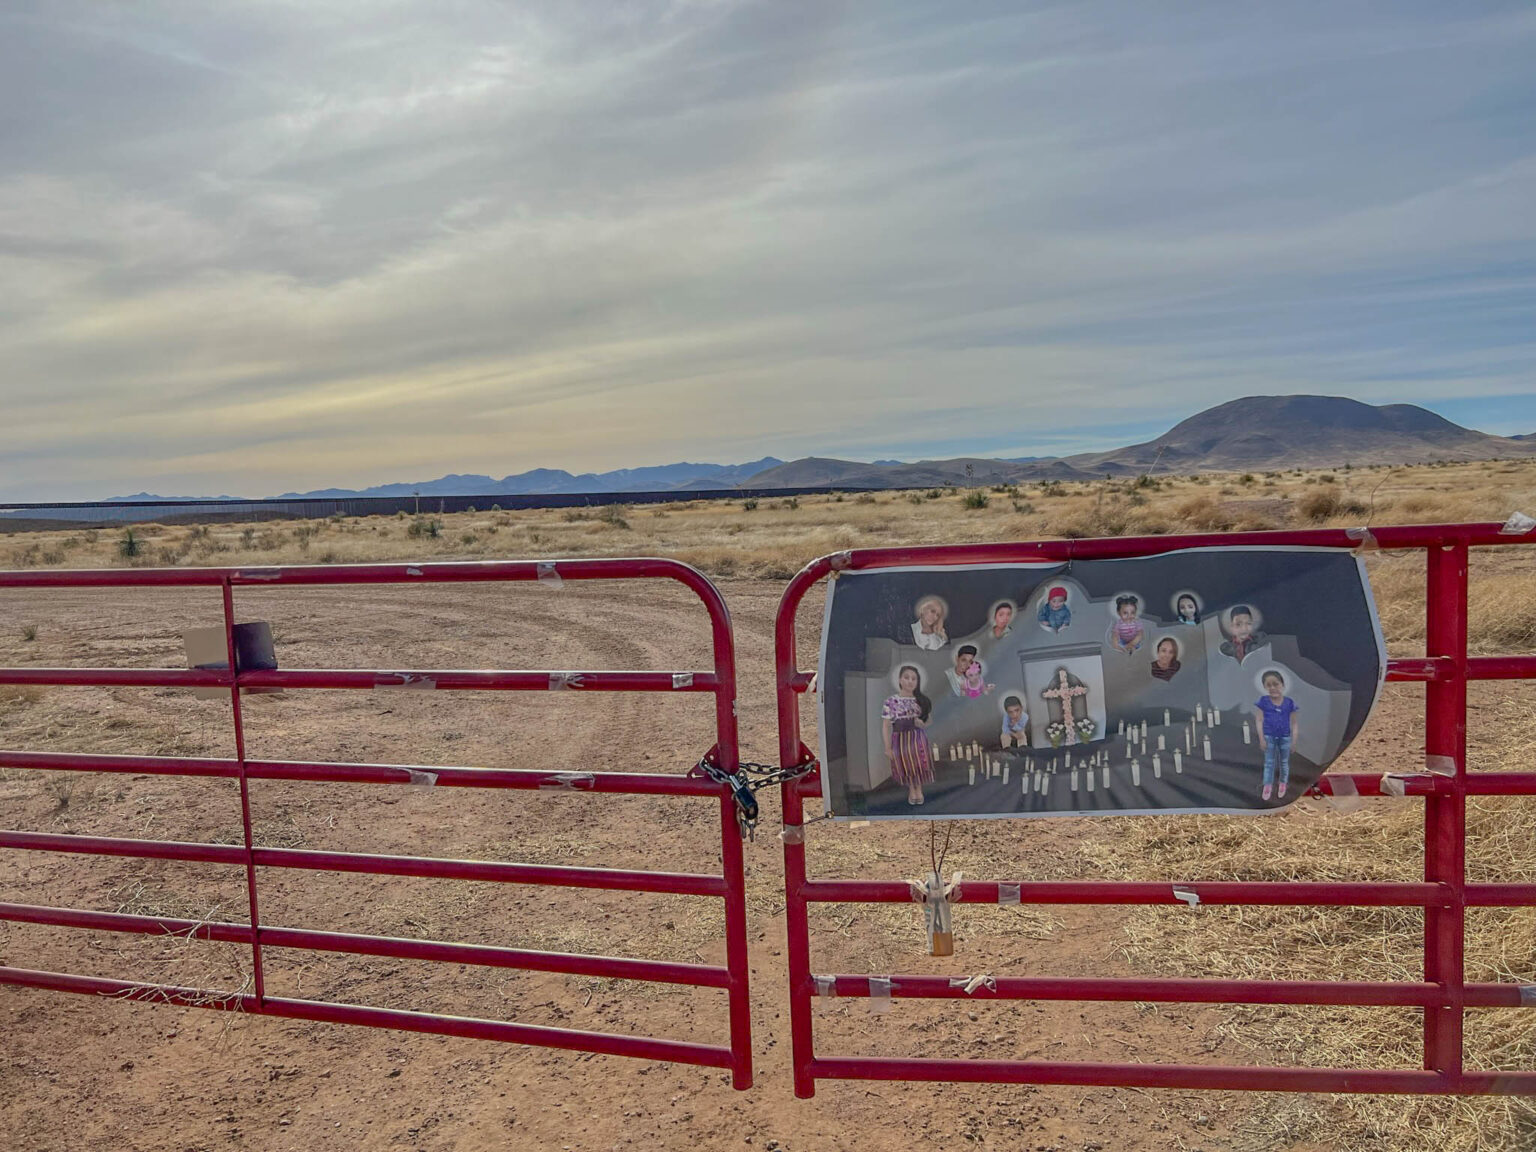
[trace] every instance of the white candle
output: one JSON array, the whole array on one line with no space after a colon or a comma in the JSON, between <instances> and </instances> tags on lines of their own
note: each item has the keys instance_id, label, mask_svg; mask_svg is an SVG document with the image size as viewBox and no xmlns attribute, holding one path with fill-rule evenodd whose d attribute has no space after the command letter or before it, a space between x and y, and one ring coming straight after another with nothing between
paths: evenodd
<instances>
[{"instance_id":1,"label":"white candle","mask_svg":"<svg viewBox=\"0 0 1536 1152\"><path fill-rule=\"evenodd\" d=\"M1009 782L1010 766L1005 763L1002 770L1002 781L1005 786Z\"/></svg>"},{"instance_id":2,"label":"white candle","mask_svg":"<svg viewBox=\"0 0 1536 1152\"><path fill-rule=\"evenodd\" d=\"M1219 726L1221 722L1221 714L1219 710L1215 710L1213 709L1211 714L1213 726Z\"/></svg>"},{"instance_id":3,"label":"white candle","mask_svg":"<svg viewBox=\"0 0 1536 1152\"><path fill-rule=\"evenodd\" d=\"M1027 796L1031 789L1030 778L1028 774L1025 774L1021 780L1021 795Z\"/></svg>"},{"instance_id":4,"label":"white candle","mask_svg":"<svg viewBox=\"0 0 1536 1152\"><path fill-rule=\"evenodd\" d=\"M1079 788L1079 770L1075 768L1071 772L1071 776L1070 783L1072 792L1076 793Z\"/></svg>"},{"instance_id":5,"label":"white candle","mask_svg":"<svg viewBox=\"0 0 1536 1152\"><path fill-rule=\"evenodd\" d=\"M1182 754L1178 749L1174 749L1174 759L1175 771L1179 773L1183 773L1182 760Z\"/></svg>"},{"instance_id":6,"label":"white candle","mask_svg":"<svg viewBox=\"0 0 1536 1152\"><path fill-rule=\"evenodd\" d=\"M1141 782L1139 761L1132 758L1131 765L1131 774L1133 785L1139 787Z\"/></svg>"},{"instance_id":7,"label":"white candle","mask_svg":"<svg viewBox=\"0 0 1536 1152\"><path fill-rule=\"evenodd\" d=\"M1042 795L1048 795L1049 777L1045 774L1041 774L1039 780L1039 790Z\"/></svg>"},{"instance_id":8,"label":"white candle","mask_svg":"<svg viewBox=\"0 0 1536 1152\"><path fill-rule=\"evenodd\" d=\"M1148 724L1146 720L1142 720L1140 727L1140 732L1144 742L1148 733Z\"/></svg>"},{"instance_id":9,"label":"white candle","mask_svg":"<svg viewBox=\"0 0 1536 1152\"><path fill-rule=\"evenodd\" d=\"M1164 726L1170 725L1171 721L1170 709L1164 709L1164 716L1163 720Z\"/></svg>"},{"instance_id":10,"label":"white candle","mask_svg":"<svg viewBox=\"0 0 1536 1152\"><path fill-rule=\"evenodd\" d=\"M976 769L974 765L972 765L968 768L969 784L974 787L976 781Z\"/></svg>"},{"instance_id":11,"label":"white candle","mask_svg":"<svg viewBox=\"0 0 1536 1152\"><path fill-rule=\"evenodd\" d=\"M1165 736L1160 733L1157 738L1157 747L1159 751L1165 750L1166 746L1165 741Z\"/></svg>"},{"instance_id":12,"label":"white candle","mask_svg":"<svg viewBox=\"0 0 1536 1152\"><path fill-rule=\"evenodd\" d=\"M1204 713L1203 704L1197 701L1196 716L1197 721L1203 721L1204 717Z\"/></svg>"},{"instance_id":13,"label":"white candle","mask_svg":"<svg viewBox=\"0 0 1536 1152\"><path fill-rule=\"evenodd\" d=\"M1095 791L1095 773L1090 769L1086 776L1086 787L1088 792L1091 793Z\"/></svg>"},{"instance_id":14,"label":"white candle","mask_svg":"<svg viewBox=\"0 0 1536 1152\"><path fill-rule=\"evenodd\" d=\"M1154 754L1152 758L1153 772L1156 778L1161 778L1161 757Z\"/></svg>"},{"instance_id":15,"label":"white candle","mask_svg":"<svg viewBox=\"0 0 1536 1152\"><path fill-rule=\"evenodd\" d=\"M1249 722L1245 721L1243 725L1243 737L1245 745L1251 744L1252 738L1251 728Z\"/></svg>"},{"instance_id":16,"label":"white candle","mask_svg":"<svg viewBox=\"0 0 1536 1152\"><path fill-rule=\"evenodd\" d=\"M1203 745L1204 757L1209 762L1212 758L1210 738L1207 735L1203 740Z\"/></svg>"},{"instance_id":17,"label":"white candle","mask_svg":"<svg viewBox=\"0 0 1536 1152\"><path fill-rule=\"evenodd\" d=\"M1125 723L1123 718L1119 721L1117 730L1118 734L1123 735L1125 731Z\"/></svg>"},{"instance_id":18,"label":"white candle","mask_svg":"<svg viewBox=\"0 0 1536 1152\"><path fill-rule=\"evenodd\" d=\"M1192 753L1192 745L1193 737L1191 732L1186 731L1185 736L1185 751Z\"/></svg>"},{"instance_id":19,"label":"white candle","mask_svg":"<svg viewBox=\"0 0 1536 1152\"><path fill-rule=\"evenodd\" d=\"M1105 788L1109 788L1109 769L1107 765L1101 769L1101 786Z\"/></svg>"}]
</instances>

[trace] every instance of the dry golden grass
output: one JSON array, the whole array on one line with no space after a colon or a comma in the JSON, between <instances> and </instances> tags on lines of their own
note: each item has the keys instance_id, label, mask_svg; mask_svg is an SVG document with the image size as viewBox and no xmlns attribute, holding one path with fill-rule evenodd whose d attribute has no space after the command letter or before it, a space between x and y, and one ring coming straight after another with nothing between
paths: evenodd
<instances>
[{"instance_id":1,"label":"dry golden grass","mask_svg":"<svg viewBox=\"0 0 1536 1152\"><path fill-rule=\"evenodd\" d=\"M140 554L124 556L122 528L0 535L0 567L91 568L134 564L224 566L553 556L668 555L713 573L783 579L819 554L863 546L1341 525L1503 520L1514 510L1536 511L1536 461L1327 472L1185 477L989 490L986 507L968 507L957 490L775 499L614 508L191 526L144 525L134 530ZM1308 801L1273 819L1147 818L1094 822L1081 834L1084 873L1105 877L1151 874L1186 879L1413 879L1422 869L1422 818L1418 801L1382 801L1345 813ZM1136 912L1128 922L1124 955L1143 971L1257 978L1421 979L1422 919L1414 910L1270 909ZM1497 1149L1536 1148L1536 1111L1522 1101L1253 1095L1244 1148ZM1260 1062L1416 1067L1421 1039L1419 1013L1393 1010L1258 1008L1222 1008L1225 1033ZM1529 652L1536 647L1536 560L1520 549L1474 556L1468 629L1474 652ZM1536 804L1489 799L1469 804L1468 873L1475 878L1536 879ZM1536 918L1520 909L1468 915L1468 978L1536 984ZM1529 767L1536 749L1536 709L1510 685L1493 685L1482 695L1471 739L1477 768ZM1423 651L1425 566L1420 556L1372 553L1367 558L1391 651L1400 656ZM817 909L819 931L861 939L877 970L890 970L917 931L908 908ZM1513 1010L1467 1013L1469 1065L1530 1068L1536 1060L1536 1022ZM822 848L821 867L857 874L911 865L881 856L877 841L834 836ZM9 742L23 746L40 733L31 718L41 690L0 688L0 716ZM56 747L114 748L118 738L82 717L77 731L48 710L48 734ZM1002 933L1025 939L1049 936L1059 927L1054 916L1033 909L1006 924ZM158 751L199 751L175 733L149 728L119 735ZM1018 872L986 856L986 828L964 827L973 867L994 865L999 876ZM23 619L3 643L22 653L38 636ZM682 933L681 955L712 935L713 924ZM527 855L532 845L506 843L507 853ZM267 829L276 840L292 829Z\"/></svg>"}]
</instances>

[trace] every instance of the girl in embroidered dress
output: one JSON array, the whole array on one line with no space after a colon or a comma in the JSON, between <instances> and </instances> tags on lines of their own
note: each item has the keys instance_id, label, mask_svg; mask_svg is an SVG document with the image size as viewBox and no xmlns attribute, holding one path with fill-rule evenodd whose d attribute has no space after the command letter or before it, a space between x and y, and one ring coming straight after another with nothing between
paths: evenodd
<instances>
[{"instance_id":1,"label":"girl in embroidered dress","mask_svg":"<svg viewBox=\"0 0 1536 1152\"><path fill-rule=\"evenodd\" d=\"M897 682L899 691L886 699L882 708L882 730L893 778L907 788L909 806L924 803L923 784L934 780L927 738L924 731L932 710L931 700L920 690L920 674L916 666L906 665L900 668Z\"/></svg>"}]
</instances>

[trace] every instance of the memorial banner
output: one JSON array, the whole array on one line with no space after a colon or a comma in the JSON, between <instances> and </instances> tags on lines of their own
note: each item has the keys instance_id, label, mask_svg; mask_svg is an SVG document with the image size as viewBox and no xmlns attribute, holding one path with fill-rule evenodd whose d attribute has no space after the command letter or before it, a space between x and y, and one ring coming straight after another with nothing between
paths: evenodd
<instances>
[{"instance_id":1,"label":"memorial banner","mask_svg":"<svg viewBox=\"0 0 1536 1152\"><path fill-rule=\"evenodd\" d=\"M1153 557L1038 564L888 568L841 572L829 591L819 669L823 796L834 817L870 819L1263 811L1289 804L1306 791L1359 732L1379 692L1386 667L1384 643L1363 563L1352 553L1323 549L1233 547L1184 550Z\"/></svg>"}]
</instances>

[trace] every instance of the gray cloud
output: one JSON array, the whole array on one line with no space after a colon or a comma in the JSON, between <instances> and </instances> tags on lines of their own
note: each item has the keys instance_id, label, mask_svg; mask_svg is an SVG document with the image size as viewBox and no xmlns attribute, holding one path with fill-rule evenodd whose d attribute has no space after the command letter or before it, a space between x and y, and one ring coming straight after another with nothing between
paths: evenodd
<instances>
[{"instance_id":1,"label":"gray cloud","mask_svg":"<svg viewBox=\"0 0 1536 1152\"><path fill-rule=\"evenodd\" d=\"M909 6L808 3L217 5L40 3L0 15L0 285L0 486L15 498L190 485L255 493L457 470L501 474L536 465L611 467L672 459L822 452L919 455L969 441L1055 452L1102 443L1107 429L1172 418L1249 391L1341 391L1376 401L1532 392L1536 197L1536 19L1519 7L1365 6Z\"/></svg>"}]
</instances>

